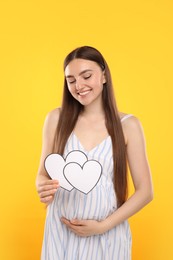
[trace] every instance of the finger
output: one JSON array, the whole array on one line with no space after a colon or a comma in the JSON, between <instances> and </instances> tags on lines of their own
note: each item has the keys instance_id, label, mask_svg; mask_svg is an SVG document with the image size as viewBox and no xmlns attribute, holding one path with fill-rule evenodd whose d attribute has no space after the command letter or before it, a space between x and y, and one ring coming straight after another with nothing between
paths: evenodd
<instances>
[{"instance_id":1,"label":"finger","mask_svg":"<svg viewBox=\"0 0 173 260\"><path fill-rule=\"evenodd\" d=\"M87 229L86 231L83 227L79 226L72 226L74 227L69 227L70 230L74 233L79 236L87 236Z\"/></svg>"},{"instance_id":2,"label":"finger","mask_svg":"<svg viewBox=\"0 0 173 260\"><path fill-rule=\"evenodd\" d=\"M53 184L51 185L46 185L38 187L37 191L39 192L46 191L59 188L60 187L59 184Z\"/></svg>"},{"instance_id":3,"label":"finger","mask_svg":"<svg viewBox=\"0 0 173 260\"><path fill-rule=\"evenodd\" d=\"M64 218L62 218L61 221L73 232L77 234L79 234L81 232L82 228L81 226L77 225L70 224L72 223L68 220Z\"/></svg>"},{"instance_id":4,"label":"finger","mask_svg":"<svg viewBox=\"0 0 173 260\"><path fill-rule=\"evenodd\" d=\"M69 226L70 226L70 221L67 219L63 217L62 216L61 220L63 223Z\"/></svg>"},{"instance_id":5,"label":"finger","mask_svg":"<svg viewBox=\"0 0 173 260\"><path fill-rule=\"evenodd\" d=\"M71 222L70 223L74 225L81 226L82 226L86 225L86 221L84 220L73 219L69 221Z\"/></svg>"},{"instance_id":6,"label":"finger","mask_svg":"<svg viewBox=\"0 0 173 260\"><path fill-rule=\"evenodd\" d=\"M61 218L61 221L66 225L69 230L79 236L84 237L88 235L86 232L86 227L79 225L75 225L71 223L72 222L64 218Z\"/></svg>"},{"instance_id":7,"label":"finger","mask_svg":"<svg viewBox=\"0 0 173 260\"><path fill-rule=\"evenodd\" d=\"M40 192L39 194L40 198L48 197L55 194L57 190L58 189L51 189L53 190L49 190L44 192Z\"/></svg>"},{"instance_id":8,"label":"finger","mask_svg":"<svg viewBox=\"0 0 173 260\"><path fill-rule=\"evenodd\" d=\"M64 224L70 229L73 231L77 229L75 228L78 226L71 224L71 222L70 221L64 218L61 218L61 220L63 223Z\"/></svg>"},{"instance_id":9,"label":"finger","mask_svg":"<svg viewBox=\"0 0 173 260\"><path fill-rule=\"evenodd\" d=\"M48 197L40 198L40 202L48 204L52 201L53 201L53 196L46 196Z\"/></svg>"},{"instance_id":10,"label":"finger","mask_svg":"<svg viewBox=\"0 0 173 260\"><path fill-rule=\"evenodd\" d=\"M58 180L54 180L50 179L51 180L46 180L40 181L40 183L38 185L39 187L47 185L51 185L56 184L54 185L59 184L59 181Z\"/></svg>"}]
</instances>

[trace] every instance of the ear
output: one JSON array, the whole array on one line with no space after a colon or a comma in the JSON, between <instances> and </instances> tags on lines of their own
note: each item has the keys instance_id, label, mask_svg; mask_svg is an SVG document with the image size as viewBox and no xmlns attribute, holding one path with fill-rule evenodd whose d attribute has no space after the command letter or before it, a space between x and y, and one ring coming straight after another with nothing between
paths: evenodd
<instances>
[{"instance_id":1,"label":"ear","mask_svg":"<svg viewBox=\"0 0 173 260\"><path fill-rule=\"evenodd\" d=\"M103 84L106 83L106 78L105 71L103 71Z\"/></svg>"}]
</instances>

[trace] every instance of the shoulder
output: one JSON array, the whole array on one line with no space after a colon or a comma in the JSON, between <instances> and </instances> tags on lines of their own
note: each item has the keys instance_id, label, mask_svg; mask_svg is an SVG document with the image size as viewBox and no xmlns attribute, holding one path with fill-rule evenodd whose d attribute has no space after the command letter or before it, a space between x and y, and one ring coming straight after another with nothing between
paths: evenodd
<instances>
[{"instance_id":1,"label":"shoulder","mask_svg":"<svg viewBox=\"0 0 173 260\"><path fill-rule=\"evenodd\" d=\"M143 133L142 125L139 119L135 116L131 114L119 113L122 126L125 138L126 143L126 145L128 141L134 138L135 138L140 135L140 137Z\"/></svg>"},{"instance_id":2,"label":"shoulder","mask_svg":"<svg viewBox=\"0 0 173 260\"><path fill-rule=\"evenodd\" d=\"M49 112L48 113L45 118L44 127L45 130L51 131L56 129L58 123L60 112L60 108L56 108L54 109Z\"/></svg>"},{"instance_id":3,"label":"shoulder","mask_svg":"<svg viewBox=\"0 0 173 260\"><path fill-rule=\"evenodd\" d=\"M119 112L118 112L120 120L125 116L127 115L127 113Z\"/></svg>"},{"instance_id":4,"label":"shoulder","mask_svg":"<svg viewBox=\"0 0 173 260\"><path fill-rule=\"evenodd\" d=\"M132 126L139 125L140 123L139 119L134 115L132 114L130 114L119 112L119 116L121 121L123 125L128 126Z\"/></svg>"},{"instance_id":5,"label":"shoulder","mask_svg":"<svg viewBox=\"0 0 173 260\"><path fill-rule=\"evenodd\" d=\"M59 118L60 112L60 108L56 108L54 109L49 112L48 113L46 116L45 120L52 122L57 121Z\"/></svg>"}]
</instances>

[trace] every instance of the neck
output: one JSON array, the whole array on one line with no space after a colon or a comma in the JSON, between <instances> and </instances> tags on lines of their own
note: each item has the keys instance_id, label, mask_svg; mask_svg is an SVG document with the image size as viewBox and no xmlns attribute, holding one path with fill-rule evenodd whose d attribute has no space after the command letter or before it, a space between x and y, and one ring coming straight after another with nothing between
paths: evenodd
<instances>
[{"instance_id":1,"label":"neck","mask_svg":"<svg viewBox=\"0 0 173 260\"><path fill-rule=\"evenodd\" d=\"M103 107L102 101L98 100L84 107L83 114L82 112L83 116L94 118L97 117L97 118L99 117L103 117L105 114Z\"/></svg>"}]
</instances>

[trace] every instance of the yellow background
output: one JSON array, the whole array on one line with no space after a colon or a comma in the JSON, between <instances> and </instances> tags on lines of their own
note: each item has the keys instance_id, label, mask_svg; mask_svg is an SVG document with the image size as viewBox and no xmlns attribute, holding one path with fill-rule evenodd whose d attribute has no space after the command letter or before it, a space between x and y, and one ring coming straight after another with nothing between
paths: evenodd
<instances>
[{"instance_id":1,"label":"yellow background","mask_svg":"<svg viewBox=\"0 0 173 260\"><path fill-rule=\"evenodd\" d=\"M42 128L45 116L51 110L61 104L61 99L63 80L63 73L62 66L64 58L72 49L82 45L90 45L99 49L107 60L112 73L116 96L119 108L122 112L131 113L139 118L144 128L146 138L148 155L152 172L155 196L152 203L130 219L131 228L133 237L133 260L173 260L173 227L172 223L173 219L172 202L173 197L172 142L173 125L172 121L173 83L172 75L173 71L173 40L172 36L173 28L173 2L169 0L143 0L119 1L109 0L105 1L91 0L86 1L72 0L63 1L27 0L1 0L0 13L0 82L1 112L0 121L1 125L0 144L1 148L0 207L0 260L38 260L40 254L45 216L45 208L39 201L35 187L35 178L39 162L41 148Z\"/></svg>"}]
</instances>

